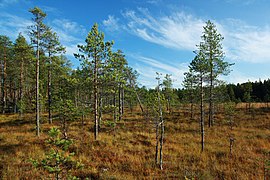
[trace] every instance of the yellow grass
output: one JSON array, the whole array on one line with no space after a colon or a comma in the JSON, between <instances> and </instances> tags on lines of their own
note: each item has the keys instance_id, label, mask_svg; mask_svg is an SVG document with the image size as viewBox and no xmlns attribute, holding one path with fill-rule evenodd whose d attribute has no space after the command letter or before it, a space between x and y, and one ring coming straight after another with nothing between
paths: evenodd
<instances>
[{"instance_id":1,"label":"yellow grass","mask_svg":"<svg viewBox=\"0 0 270 180\"><path fill-rule=\"evenodd\" d=\"M205 147L205 151L201 154L200 149L199 115L194 121L189 120L187 113L180 110L170 115L165 116L164 171L162 171L156 166L154 161L155 145L155 137L154 122L145 119L140 115L138 111L133 114L127 112L122 122L118 122L115 132L112 127L103 125L98 141L94 141L92 129L93 125L91 117L86 120L86 125L82 128L81 122L73 122L70 126L69 135L75 142L70 149L76 153L76 159L84 164L84 168L73 173L82 179L88 178L97 179L182 179L186 178L205 179L262 179L270 174L269 172L264 172L264 161L269 158L270 142L270 112L260 108L257 104L255 112L247 112L244 105L239 105L234 120L236 124L231 132L224 117L223 113L216 115L217 119L214 127L210 128L206 127ZM33 114L26 114L21 121L17 115L0 115L0 174L2 179L44 179L49 175L34 168L29 161L30 158L41 159L48 148L45 142L47 137L46 133L50 127L45 119L42 125L42 135L38 139L35 135L35 123ZM229 137L233 135L235 139L232 156L229 152ZM59 122L54 122L53 126L59 126ZM107 116L104 121L111 117Z\"/></svg>"}]
</instances>

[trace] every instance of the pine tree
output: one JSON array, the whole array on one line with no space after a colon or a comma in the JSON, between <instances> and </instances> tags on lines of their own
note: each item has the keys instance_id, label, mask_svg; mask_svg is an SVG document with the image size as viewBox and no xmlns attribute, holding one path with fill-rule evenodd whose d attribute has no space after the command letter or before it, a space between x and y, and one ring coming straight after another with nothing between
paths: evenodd
<instances>
[{"instance_id":1,"label":"pine tree","mask_svg":"<svg viewBox=\"0 0 270 180\"><path fill-rule=\"evenodd\" d=\"M10 54L12 47L12 43L9 37L1 35L0 37L0 41L1 65L1 99L2 109L2 113L4 113L6 112L7 104L7 61L9 61L12 59L10 55L11 53Z\"/></svg>"},{"instance_id":2,"label":"pine tree","mask_svg":"<svg viewBox=\"0 0 270 180\"><path fill-rule=\"evenodd\" d=\"M34 24L35 25L30 26L29 29L29 35L31 39L32 44L35 46L36 50L36 96L35 100L36 102L36 135L39 136L40 134L40 96L39 98L40 92L39 86L40 66L40 53L42 42L43 38L44 40L44 35L48 28L47 27L43 22L44 18L46 17L46 13L43 12L40 8L36 7L33 8L28 11L33 14L34 18L33 16L32 20Z\"/></svg>"},{"instance_id":3,"label":"pine tree","mask_svg":"<svg viewBox=\"0 0 270 180\"><path fill-rule=\"evenodd\" d=\"M52 115L51 111L52 101L52 92L51 88L52 84L52 60L57 54L66 52L65 51L65 48L60 44L59 39L59 38L55 32L51 32L53 31L49 28L44 34L44 46L45 50L48 54L48 82L48 92L48 119L49 123L52 123Z\"/></svg>"},{"instance_id":4,"label":"pine tree","mask_svg":"<svg viewBox=\"0 0 270 180\"><path fill-rule=\"evenodd\" d=\"M191 71L184 73L184 78L183 85L185 89L187 92L188 102L189 100L190 106L190 119L193 120L194 118L194 105L197 93L196 95L196 78L193 71L189 70Z\"/></svg>"},{"instance_id":5,"label":"pine tree","mask_svg":"<svg viewBox=\"0 0 270 180\"><path fill-rule=\"evenodd\" d=\"M101 85L99 76L101 68L102 67L105 60L110 52L111 47L113 43L114 42L104 42L104 33L100 32L98 28L98 24L96 22L92 28L87 37L85 41L87 45L78 45L79 50L81 53L79 54L75 54L75 57L83 61L83 65L88 66L92 66L93 68L93 79L94 105L94 123L95 121L94 130L94 135L96 141L98 138L98 102L99 96L98 98L99 90Z\"/></svg>"},{"instance_id":6,"label":"pine tree","mask_svg":"<svg viewBox=\"0 0 270 180\"><path fill-rule=\"evenodd\" d=\"M144 113L144 111L142 103L139 95L137 91L137 80L138 74L136 70L133 70L130 66L126 71L127 76L129 85L132 90L133 88L133 92L131 93L135 93L137 101L138 101L140 108L142 113Z\"/></svg>"},{"instance_id":7,"label":"pine tree","mask_svg":"<svg viewBox=\"0 0 270 180\"><path fill-rule=\"evenodd\" d=\"M163 91L167 100L167 110L170 114L171 112L171 105L173 93L172 81L171 76L172 75L166 74L164 78L166 79L163 80L163 84L162 82L164 89L163 87Z\"/></svg>"},{"instance_id":8,"label":"pine tree","mask_svg":"<svg viewBox=\"0 0 270 180\"><path fill-rule=\"evenodd\" d=\"M200 90L200 119L201 137L201 151L204 151L204 129L204 83L206 82L209 68L208 67L208 62L204 55L200 50L190 64L189 68L191 73L192 72L193 72L196 79L197 84Z\"/></svg>"},{"instance_id":9,"label":"pine tree","mask_svg":"<svg viewBox=\"0 0 270 180\"><path fill-rule=\"evenodd\" d=\"M227 75L229 72L229 67L233 64L229 64L229 63L224 61L224 54L222 46L222 40L224 39L221 34L219 34L217 30L215 25L210 20L206 22L206 26L203 27L204 29L203 35L201 36L202 40L201 44L197 47L201 54L202 53L207 61L209 70L209 102L209 113L208 122L209 128L211 125L212 127L214 122L213 118L214 110L214 95L213 90L215 85L215 81L216 81L219 75Z\"/></svg>"},{"instance_id":10,"label":"pine tree","mask_svg":"<svg viewBox=\"0 0 270 180\"><path fill-rule=\"evenodd\" d=\"M20 33L15 41L14 48L15 55L14 59L15 64L19 64L19 71L15 71L20 73L19 74L19 87L18 106L20 115L21 117L23 113L26 109L26 106L30 106L29 104L27 105L27 99L30 99L30 97L25 97L26 92L26 87L30 85L31 85L32 76L28 74L33 71L32 65L33 58L34 60L33 54L33 50L29 44L27 42L24 36Z\"/></svg>"},{"instance_id":11,"label":"pine tree","mask_svg":"<svg viewBox=\"0 0 270 180\"><path fill-rule=\"evenodd\" d=\"M157 124L156 128L158 128L160 127L159 148L159 165L161 170L163 170L163 152L164 134L165 129L164 122L162 107L162 103L161 99L160 86L162 85L160 81L161 79L161 74L156 72L157 76L156 78L158 83L157 87L158 105L158 112L159 122ZM158 143L157 141L156 150L156 162L157 160L157 153L158 147ZM158 137L158 129L156 133L157 134L156 137ZM159 139L157 138L156 138L157 140Z\"/></svg>"}]
</instances>

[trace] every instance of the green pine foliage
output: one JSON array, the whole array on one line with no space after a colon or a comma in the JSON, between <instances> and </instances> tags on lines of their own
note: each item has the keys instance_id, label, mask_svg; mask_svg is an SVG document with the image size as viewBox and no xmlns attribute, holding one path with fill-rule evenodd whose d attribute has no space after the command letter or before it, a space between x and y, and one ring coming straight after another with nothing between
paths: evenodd
<instances>
[{"instance_id":1,"label":"green pine foliage","mask_svg":"<svg viewBox=\"0 0 270 180\"><path fill-rule=\"evenodd\" d=\"M74 157L75 153L71 152L69 152L69 148L73 143L73 141L69 139L61 138L61 132L59 129L55 128L51 128L49 132L48 133L49 137L46 141L46 143L50 148L50 150L45 154L45 158L38 160L34 159L30 159L34 167L45 171L50 174L51 174L54 179L79 179L74 176L72 176L71 171L74 170L82 168L84 166L80 162L76 161Z\"/></svg>"}]
</instances>

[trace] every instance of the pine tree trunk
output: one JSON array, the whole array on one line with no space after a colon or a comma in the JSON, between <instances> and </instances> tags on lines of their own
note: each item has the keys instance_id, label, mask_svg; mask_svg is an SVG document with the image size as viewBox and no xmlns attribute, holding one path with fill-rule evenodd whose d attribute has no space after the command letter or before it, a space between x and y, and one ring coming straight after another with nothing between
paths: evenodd
<instances>
[{"instance_id":1,"label":"pine tree trunk","mask_svg":"<svg viewBox=\"0 0 270 180\"><path fill-rule=\"evenodd\" d=\"M123 117L124 111L124 92L125 94L123 84L121 90L122 90L121 93L122 94L121 99L122 99L121 102L122 103L121 108L121 114Z\"/></svg>"},{"instance_id":2,"label":"pine tree trunk","mask_svg":"<svg viewBox=\"0 0 270 180\"><path fill-rule=\"evenodd\" d=\"M96 141L98 138L98 79L97 81L98 75L98 64L97 60L98 61L97 57L94 57L94 119L95 123L94 128L94 137ZM96 56L96 53L95 54Z\"/></svg>"},{"instance_id":3,"label":"pine tree trunk","mask_svg":"<svg viewBox=\"0 0 270 180\"><path fill-rule=\"evenodd\" d=\"M20 109L20 117L22 117L23 111L22 105L23 97L24 93L23 95L23 86L24 80L23 82L24 74L24 60L22 57L21 61L20 70L20 82L19 97L19 101L21 106Z\"/></svg>"},{"instance_id":4,"label":"pine tree trunk","mask_svg":"<svg viewBox=\"0 0 270 180\"><path fill-rule=\"evenodd\" d=\"M99 114L98 121L98 125L99 131L101 127L102 115L103 111L102 113L103 99L104 98L100 97L99 104Z\"/></svg>"},{"instance_id":5,"label":"pine tree trunk","mask_svg":"<svg viewBox=\"0 0 270 180\"><path fill-rule=\"evenodd\" d=\"M114 125L114 137L116 135L116 131L117 117L116 118L117 114L117 111L116 106L117 108L116 103L116 89L113 96L113 103L114 109L113 113Z\"/></svg>"},{"instance_id":6,"label":"pine tree trunk","mask_svg":"<svg viewBox=\"0 0 270 180\"><path fill-rule=\"evenodd\" d=\"M119 117L119 121L121 121L122 117L122 99L121 94L122 96L121 92L121 88L122 90L121 85L120 83L118 90L118 109L119 113L118 111Z\"/></svg>"},{"instance_id":7,"label":"pine tree trunk","mask_svg":"<svg viewBox=\"0 0 270 180\"><path fill-rule=\"evenodd\" d=\"M160 118L156 117L156 142L155 157L155 161L157 165L158 163L158 158L159 144L159 119Z\"/></svg>"},{"instance_id":8,"label":"pine tree trunk","mask_svg":"<svg viewBox=\"0 0 270 180\"><path fill-rule=\"evenodd\" d=\"M40 33L39 35L40 31L38 26L37 28L38 35L37 40L37 51L36 68L36 135L39 136L40 136L40 120L39 113L40 109L39 104L39 52L40 54L39 49L39 43Z\"/></svg>"},{"instance_id":9,"label":"pine tree trunk","mask_svg":"<svg viewBox=\"0 0 270 180\"><path fill-rule=\"evenodd\" d=\"M139 103L140 108L143 114L144 110L138 94L136 90L135 86L133 86L134 88L135 93L138 101Z\"/></svg>"},{"instance_id":10,"label":"pine tree trunk","mask_svg":"<svg viewBox=\"0 0 270 180\"><path fill-rule=\"evenodd\" d=\"M52 100L51 89L51 63L52 65L50 54L49 52L49 61L48 76L48 120L50 124L52 124L52 120L51 107Z\"/></svg>"},{"instance_id":11,"label":"pine tree trunk","mask_svg":"<svg viewBox=\"0 0 270 180\"><path fill-rule=\"evenodd\" d=\"M209 127L213 126L213 71L211 66L210 78L209 97L210 95L209 100L209 114L208 125Z\"/></svg>"},{"instance_id":12,"label":"pine tree trunk","mask_svg":"<svg viewBox=\"0 0 270 180\"><path fill-rule=\"evenodd\" d=\"M13 106L14 104L13 109L14 107L13 111L15 115L17 112L17 91L16 82L14 82L14 86L13 99Z\"/></svg>"},{"instance_id":13,"label":"pine tree trunk","mask_svg":"<svg viewBox=\"0 0 270 180\"><path fill-rule=\"evenodd\" d=\"M114 92L113 99L114 113L113 112L114 118L114 120L116 126L117 116L116 103L116 92Z\"/></svg>"},{"instance_id":14,"label":"pine tree trunk","mask_svg":"<svg viewBox=\"0 0 270 180\"><path fill-rule=\"evenodd\" d=\"M7 94L6 83L6 68L7 54L5 46L4 49L4 55L3 70L2 85L3 89L2 90L2 112L4 115L6 108L6 98Z\"/></svg>"},{"instance_id":15,"label":"pine tree trunk","mask_svg":"<svg viewBox=\"0 0 270 180\"><path fill-rule=\"evenodd\" d=\"M160 97L160 90L159 88L160 84L158 79L158 89L157 87L158 92L158 96L159 112L159 116L160 132L160 150L159 154L160 152L159 156L160 155L159 159L160 157L159 161L160 169L163 170L163 149L164 133L164 124L162 112L162 109Z\"/></svg>"},{"instance_id":16,"label":"pine tree trunk","mask_svg":"<svg viewBox=\"0 0 270 180\"><path fill-rule=\"evenodd\" d=\"M163 148L164 134L165 127L164 126L164 121L161 115L161 121L160 119L161 123L161 130L160 145L160 169L163 170Z\"/></svg>"},{"instance_id":17,"label":"pine tree trunk","mask_svg":"<svg viewBox=\"0 0 270 180\"><path fill-rule=\"evenodd\" d=\"M203 79L204 78L200 77L200 111L201 117L200 121L201 131L201 150L203 153L204 149L204 107L203 100L204 96L203 87Z\"/></svg>"},{"instance_id":18,"label":"pine tree trunk","mask_svg":"<svg viewBox=\"0 0 270 180\"><path fill-rule=\"evenodd\" d=\"M138 94L136 90L135 84L133 79L132 81L130 74L128 74L130 78L130 82L132 87L133 87L136 97L139 103L140 108L143 114L143 111L144 113L143 107Z\"/></svg>"},{"instance_id":19,"label":"pine tree trunk","mask_svg":"<svg viewBox=\"0 0 270 180\"><path fill-rule=\"evenodd\" d=\"M170 115L171 113L171 99L172 98L168 97L168 111Z\"/></svg>"}]
</instances>

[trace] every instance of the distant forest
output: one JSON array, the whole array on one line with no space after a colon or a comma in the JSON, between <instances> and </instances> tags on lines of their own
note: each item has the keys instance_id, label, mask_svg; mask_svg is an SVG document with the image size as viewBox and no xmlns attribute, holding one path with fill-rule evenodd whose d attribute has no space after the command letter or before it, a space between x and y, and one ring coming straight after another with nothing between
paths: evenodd
<instances>
[{"instance_id":1,"label":"distant forest","mask_svg":"<svg viewBox=\"0 0 270 180\"><path fill-rule=\"evenodd\" d=\"M248 82L240 84L238 83L237 85L233 84L228 84L227 87L227 92L229 97L231 101L238 102L249 102L247 101L256 102L269 102L270 100L270 80L268 79L262 82L261 80L253 82Z\"/></svg>"},{"instance_id":2,"label":"distant forest","mask_svg":"<svg viewBox=\"0 0 270 180\"><path fill-rule=\"evenodd\" d=\"M261 80L253 82L249 82L233 84L225 84L223 88L222 97L217 97L217 99L219 99L225 102L230 101L237 103L244 102L263 102L267 103L270 102L270 79L268 79L261 81ZM175 90L175 91L179 98L182 102L186 100L186 91L184 88L180 89Z\"/></svg>"}]
</instances>

